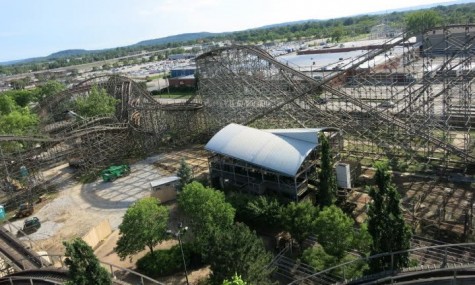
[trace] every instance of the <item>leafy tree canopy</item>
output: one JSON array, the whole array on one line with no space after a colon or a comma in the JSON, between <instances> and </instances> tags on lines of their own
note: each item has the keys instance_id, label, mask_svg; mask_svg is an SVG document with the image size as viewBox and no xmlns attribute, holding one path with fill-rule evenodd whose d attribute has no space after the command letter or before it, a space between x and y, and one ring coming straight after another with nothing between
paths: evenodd
<instances>
[{"instance_id":1,"label":"leafy tree canopy","mask_svg":"<svg viewBox=\"0 0 475 285\"><path fill-rule=\"evenodd\" d=\"M327 253L322 246L316 244L316 246L309 248L304 251L302 255L302 259L305 263L310 265L318 272L324 270L337 264L338 261L337 258Z\"/></svg>"},{"instance_id":2,"label":"leafy tree canopy","mask_svg":"<svg viewBox=\"0 0 475 285\"><path fill-rule=\"evenodd\" d=\"M414 34L421 34L429 29L437 26L442 23L442 19L438 11L432 10L422 10L418 11L408 14L405 18L406 26L408 31Z\"/></svg>"},{"instance_id":3,"label":"leafy tree canopy","mask_svg":"<svg viewBox=\"0 0 475 285\"><path fill-rule=\"evenodd\" d=\"M354 221L339 208L333 205L329 207L326 207L321 211L316 219L316 224L317 240L323 247L327 253L335 257L339 260L343 258L348 250L350 250L353 244L354 230Z\"/></svg>"},{"instance_id":4,"label":"leafy tree canopy","mask_svg":"<svg viewBox=\"0 0 475 285\"><path fill-rule=\"evenodd\" d=\"M282 224L285 229L290 232L293 238L301 245L303 241L315 232L315 225L316 219L318 215L318 209L309 201L308 200L298 203L292 202L283 209L282 218Z\"/></svg>"},{"instance_id":5,"label":"leafy tree canopy","mask_svg":"<svg viewBox=\"0 0 475 285\"><path fill-rule=\"evenodd\" d=\"M226 279L231 277L238 272L241 274L242 279L252 284L270 284L269 276L273 269L268 266L272 259L272 255L265 250L262 240L244 224L238 223L225 230L220 231L215 238L210 241L209 249L206 253L207 259L209 260L212 273L211 279L213 283L220 284Z\"/></svg>"},{"instance_id":6,"label":"leafy tree canopy","mask_svg":"<svg viewBox=\"0 0 475 285\"><path fill-rule=\"evenodd\" d=\"M23 134L30 132L35 131L35 127L37 126L38 120L37 116L29 111L28 109L22 108L24 109L19 109L11 112L6 115L0 116L0 133L7 134L14 134L18 135Z\"/></svg>"},{"instance_id":7,"label":"leafy tree canopy","mask_svg":"<svg viewBox=\"0 0 475 285\"><path fill-rule=\"evenodd\" d=\"M119 227L120 232L119 233L120 236L115 250L121 259L125 259L127 256L132 255L141 251L147 246L152 254L153 252L153 247L169 237L166 233L168 222L169 214L168 210L165 206L161 205L158 199L152 197L148 197L139 200L130 206L125 213L122 224Z\"/></svg>"},{"instance_id":8,"label":"leafy tree canopy","mask_svg":"<svg viewBox=\"0 0 475 285\"><path fill-rule=\"evenodd\" d=\"M236 274L229 280L227 279L223 281L222 285L247 285L248 283L242 280L241 276L239 276Z\"/></svg>"},{"instance_id":9,"label":"leafy tree canopy","mask_svg":"<svg viewBox=\"0 0 475 285\"><path fill-rule=\"evenodd\" d=\"M351 254L346 254L341 260L325 252L324 248L320 245L316 245L316 246L309 248L304 251L302 255L302 259L305 263L310 265L318 272L325 270L338 265L339 264L346 263L358 259L358 257ZM341 276L347 279L354 278L358 278L364 275L365 271L368 267L364 259L347 264L343 267L338 267L330 271L330 274Z\"/></svg>"},{"instance_id":10,"label":"leafy tree canopy","mask_svg":"<svg viewBox=\"0 0 475 285\"><path fill-rule=\"evenodd\" d=\"M73 107L79 115L87 117L104 116L110 116L114 114L116 109L116 105L118 101L114 98L108 95L105 89L93 86L90 93L87 97L81 97L76 100Z\"/></svg>"},{"instance_id":11,"label":"leafy tree canopy","mask_svg":"<svg viewBox=\"0 0 475 285\"><path fill-rule=\"evenodd\" d=\"M38 119L37 115L31 112L27 106L34 97L33 93L31 91L23 90L11 90L0 93L0 133L5 134L14 134L19 135L31 132L36 131L36 126L38 123Z\"/></svg>"},{"instance_id":12,"label":"leafy tree canopy","mask_svg":"<svg viewBox=\"0 0 475 285\"><path fill-rule=\"evenodd\" d=\"M106 269L102 267L97 258L94 254L92 248L79 238L76 238L69 242L63 242L65 248L66 264L69 268L69 272L71 280L65 283L69 285L88 285L92 284L103 285L107 285L112 284L109 274Z\"/></svg>"},{"instance_id":13,"label":"leafy tree canopy","mask_svg":"<svg viewBox=\"0 0 475 285\"><path fill-rule=\"evenodd\" d=\"M11 97L9 98L13 99L17 106L21 108L26 107L29 103L33 101L34 97L34 92L33 92L29 90L9 90L11 91L6 91L1 94L2 98L4 96Z\"/></svg>"},{"instance_id":14,"label":"leafy tree canopy","mask_svg":"<svg viewBox=\"0 0 475 285\"><path fill-rule=\"evenodd\" d=\"M264 196L260 196L256 197L253 195L254 199L250 200L245 207L246 212L249 216L248 219L264 225L268 225L270 227L281 227L281 221L282 213L284 206L275 198L268 197Z\"/></svg>"},{"instance_id":15,"label":"leafy tree canopy","mask_svg":"<svg viewBox=\"0 0 475 285\"><path fill-rule=\"evenodd\" d=\"M235 210L232 205L226 202L224 194L221 192L212 188L205 187L200 183L195 181L186 185L179 197L178 202L179 207L185 214L187 218L187 223L190 227L191 231L195 234L195 239L198 243L198 245L205 246L213 233L229 227L233 224L235 215Z\"/></svg>"},{"instance_id":16,"label":"leafy tree canopy","mask_svg":"<svg viewBox=\"0 0 475 285\"><path fill-rule=\"evenodd\" d=\"M39 87L36 92L37 94L37 99L40 101L51 96L56 94L66 89L65 85L57 81L53 80L49 80L44 84Z\"/></svg>"},{"instance_id":17,"label":"leafy tree canopy","mask_svg":"<svg viewBox=\"0 0 475 285\"><path fill-rule=\"evenodd\" d=\"M18 106L14 100L11 96L6 96L5 92L0 95L0 115L7 115L12 112L18 109Z\"/></svg>"}]
</instances>

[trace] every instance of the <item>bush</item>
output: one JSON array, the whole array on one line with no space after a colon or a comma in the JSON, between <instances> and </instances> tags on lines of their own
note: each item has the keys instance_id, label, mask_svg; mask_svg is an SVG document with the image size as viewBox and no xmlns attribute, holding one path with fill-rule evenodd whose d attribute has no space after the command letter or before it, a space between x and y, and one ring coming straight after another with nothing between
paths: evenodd
<instances>
[{"instance_id":1,"label":"bush","mask_svg":"<svg viewBox=\"0 0 475 285\"><path fill-rule=\"evenodd\" d=\"M137 261L137 267L138 271L148 276L165 276L173 274L179 272L183 270L183 262L180 247L179 245L176 245L171 248L167 250L159 250L152 253L148 253ZM189 266L190 255L190 251L188 246L184 245L184 253L187 266Z\"/></svg>"},{"instance_id":2,"label":"bush","mask_svg":"<svg viewBox=\"0 0 475 285\"><path fill-rule=\"evenodd\" d=\"M236 219L249 225L254 226L263 226L263 225L271 227L280 228L281 226L281 214L284 207L281 201L274 197L259 196L247 194L231 192L227 194L226 199L236 210Z\"/></svg>"},{"instance_id":3,"label":"bush","mask_svg":"<svg viewBox=\"0 0 475 285\"><path fill-rule=\"evenodd\" d=\"M153 277L158 276L167 276L184 270L183 263L180 247L178 244L166 250L159 250L152 253L148 253L143 257L137 261L137 267L138 271L145 275ZM183 250L186 263L188 269L197 268L203 265L201 254L196 251L196 246L191 243L183 243Z\"/></svg>"}]
</instances>

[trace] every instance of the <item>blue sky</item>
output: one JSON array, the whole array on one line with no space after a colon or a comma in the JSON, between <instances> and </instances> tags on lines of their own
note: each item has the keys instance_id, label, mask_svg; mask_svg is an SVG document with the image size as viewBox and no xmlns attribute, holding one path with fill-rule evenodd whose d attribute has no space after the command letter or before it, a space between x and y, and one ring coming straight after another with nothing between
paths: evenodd
<instances>
[{"instance_id":1,"label":"blue sky","mask_svg":"<svg viewBox=\"0 0 475 285\"><path fill-rule=\"evenodd\" d=\"M442 3L446 0L311 0L184 0L8 0L0 0L0 62L31 57L44 56L64 49L100 49L128 45L144 40L184 33L208 31L213 32L235 31L283 22L310 19L327 19L434 3Z\"/></svg>"}]
</instances>

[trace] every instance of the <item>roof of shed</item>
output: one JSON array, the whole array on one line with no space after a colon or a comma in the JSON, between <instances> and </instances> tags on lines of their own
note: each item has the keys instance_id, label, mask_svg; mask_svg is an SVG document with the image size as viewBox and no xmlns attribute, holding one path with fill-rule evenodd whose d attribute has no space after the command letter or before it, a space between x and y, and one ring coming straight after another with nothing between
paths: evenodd
<instances>
[{"instance_id":1,"label":"roof of shed","mask_svg":"<svg viewBox=\"0 0 475 285\"><path fill-rule=\"evenodd\" d=\"M152 181L151 180L150 185L152 188L166 184L180 180L181 179L177 176L170 176L168 177L164 177L157 180Z\"/></svg>"},{"instance_id":2,"label":"roof of shed","mask_svg":"<svg viewBox=\"0 0 475 285\"><path fill-rule=\"evenodd\" d=\"M295 176L301 165L307 156L318 144L318 132L325 129L294 129L262 130L256 129L236 124L229 124L214 135L205 147L208 150L237 159L290 176Z\"/></svg>"}]
</instances>

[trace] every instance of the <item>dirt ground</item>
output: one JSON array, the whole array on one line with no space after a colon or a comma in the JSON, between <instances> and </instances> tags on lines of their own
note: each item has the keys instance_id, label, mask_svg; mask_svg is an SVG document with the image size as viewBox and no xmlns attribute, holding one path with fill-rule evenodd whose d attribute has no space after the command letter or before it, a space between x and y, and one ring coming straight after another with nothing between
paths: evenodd
<instances>
[{"instance_id":1,"label":"dirt ground","mask_svg":"<svg viewBox=\"0 0 475 285\"><path fill-rule=\"evenodd\" d=\"M135 267L135 262L149 251L145 250L133 256L132 261L128 258L121 260L113 250L119 237L119 231L115 230L108 238L95 249L95 254L101 261L113 264L117 266L133 270ZM195 270L188 270L188 277L190 284L197 284L199 280L206 279L210 272L209 267L205 267ZM166 284L186 284L186 280L183 272L175 274L176 275L154 278L157 280ZM165 241L155 247L154 250L163 249L168 249L179 242L176 240L168 240L170 241ZM175 204L169 205L171 211L170 212L172 219L174 216ZM129 279L128 281L133 281Z\"/></svg>"},{"instance_id":2,"label":"dirt ground","mask_svg":"<svg viewBox=\"0 0 475 285\"><path fill-rule=\"evenodd\" d=\"M101 179L87 184L80 184L73 177L73 171L66 163L43 172L43 177L57 186L58 192L54 195L45 197L41 203L35 205L35 211L33 215L39 218L42 224L38 230L27 237L20 238L29 244L28 237L32 242L33 248L37 251L45 251L51 254L64 254L64 249L62 242L77 236L81 237L97 224L105 219L109 221L113 232L95 250L97 257L102 261L133 270L137 259L144 255L146 250L133 257L132 263L129 259L121 261L113 251L118 237L118 228L129 205L141 198L150 196L150 182L175 173L182 157L192 166L195 177L207 169L206 154L202 147L197 146L184 150L172 151L151 157L141 161L131 164L131 174L111 182L104 183ZM172 203L167 205L170 210L170 229L176 229L180 217L176 213L176 205ZM194 282L207 276L210 272L206 267L189 273L190 284ZM159 281L168 284L179 284L185 282L184 274L163 278ZM167 249L177 242L172 240L160 244L157 248ZM21 228L24 218L12 222L13 227ZM4 226L11 231L16 232L15 228Z\"/></svg>"},{"instance_id":3,"label":"dirt ground","mask_svg":"<svg viewBox=\"0 0 475 285\"><path fill-rule=\"evenodd\" d=\"M436 239L440 239L449 242L458 242L461 240L450 240L454 238L461 238L464 232L464 221L467 216L475 225L475 219L470 219L473 214L473 209L475 198L473 194L474 190L471 183L457 183L441 179L436 176L410 175L406 173L399 173L395 172L392 179L396 185L400 195L402 210L407 222L413 229L417 235L424 235ZM365 222L367 207L371 200L368 194L368 190L364 184L372 185L373 170L368 169L362 174L368 179L363 184L353 190L348 197L348 202L355 203L356 207L353 213L358 222Z\"/></svg>"}]
</instances>

